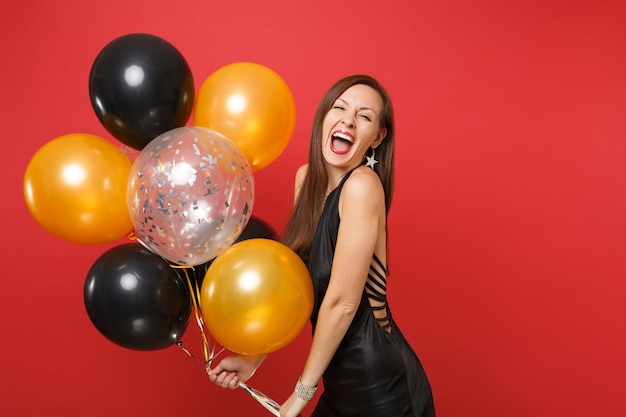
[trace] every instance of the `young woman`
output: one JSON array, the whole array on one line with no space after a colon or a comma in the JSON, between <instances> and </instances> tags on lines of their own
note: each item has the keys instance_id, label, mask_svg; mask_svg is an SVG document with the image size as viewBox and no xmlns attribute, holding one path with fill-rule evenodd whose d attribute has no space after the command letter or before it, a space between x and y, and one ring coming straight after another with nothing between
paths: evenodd
<instances>
[{"instance_id":1,"label":"young woman","mask_svg":"<svg viewBox=\"0 0 626 417\"><path fill-rule=\"evenodd\" d=\"M416 355L393 320L386 298L387 272L387 237L386 220L393 192L394 148L394 125L392 104L386 91L375 79L366 75L353 75L340 80L329 89L319 105L314 121L309 152L309 162L297 171L295 185L295 206L282 240L305 260L312 277L315 291L314 309L311 318L313 337L308 357L293 393L281 406L280 414L284 417L297 417L313 397L319 381L323 379L323 391L311 416L435 417L431 388L425 373ZM249 379L265 357L233 355L225 358L210 372L210 379L222 387L236 388L238 383Z\"/></svg>"}]
</instances>

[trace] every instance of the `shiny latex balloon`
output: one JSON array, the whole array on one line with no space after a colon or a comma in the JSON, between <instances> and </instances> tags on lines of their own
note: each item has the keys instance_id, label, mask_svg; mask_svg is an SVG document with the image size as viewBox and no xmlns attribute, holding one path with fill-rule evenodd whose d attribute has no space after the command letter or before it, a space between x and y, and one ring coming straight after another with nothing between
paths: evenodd
<instances>
[{"instance_id":1,"label":"shiny latex balloon","mask_svg":"<svg viewBox=\"0 0 626 417\"><path fill-rule=\"evenodd\" d=\"M282 348L295 339L309 319L313 306L313 290L311 278L305 264L290 248L274 240L257 238L238 242L216 258L208 270L201 287L201 309L207 329L217 342L231 351L243 354L266 354Z\"/></svg>"},{"instance_id":2,"label":"shiny latex balloon","mask_svg":"<svg viewBox=\"0 0 626 417\"><path fill-rule=\"evenodd\" d=\"M278 232L268 223L259 217L252 215L249 220L243 231L235 241L235 243L245 240L256 238L262 238L275 240L279 240ZM205 275L213 260L207 262L194 267L194 274L199 286L201 285Z\"/></svg>"},{"instance_id":3,"label":"shiny latex balloon","mask_svg":"<svg viewBox=\"0 0 626 417\"><path fill-rule=\"evenodd\" d=\"M108 132L121 142L135 149L140 150L155 137L168 130L186 125L192 111L195 94L195 87L190 67L179 51L171 44L160 37L143 33L133 33L116 38L105 46L97 56L92 66L89 79L89 92L92 105L97 116Z\"/></svg>"},{"instance_id":4,"label":"shiny latex balloon","mask_svg":"<svg viewBox=\"0 0 626 417\"><path fill-rule=\"evenodd\" d=\"M219 133L202 127L180 127L167 132L154 139L142 150L133 163L128 183L127 200L131 220L139 237L153 252L175 264L193 266L208 262L231 245L244 229L251 215L254 198L254 178L248 162L235 143Z\"/></svg>"},{"instance_id":5,"label":"shiny latex balloon","mask_svg":"<svg viewBox=\"0 0 626 417\"><path fill-rule=\"evenodd\" d=\"M257 171L273 162L283 151L291 138L295 125L295 101L287 84L278 74L269 68L259 64L247 62L238 62L221 67L205 80L197 93L193 119L193 125L208 127L221 133L237 143L250 162L253 171Z\"/></svg>"},{"instance_id":6,"label":"shiny latex balloon","mask_svg":"<svg viewBox=\"0 0 626 417\"><path fill-rule=\"evenodd\" d=\"M191 313L191 301L189 288L184 278L164 260L137 243L127 243L112 248L100 256L89 270L84 287L84 302L89 318L100 333L119 346L137 350L154 350L168 347L178 342L187 327Z\"/></svg>"},{"instance_id":7,"label":"shiny latex balloon","mask_svg":"<svg viewBox=\"0 0 626 417\"><path fill-rule=\"evenodd\" d=\"M40 225L51 234L73 243L94 244L113 242L130 233L133 227L127 210L126 191L131 162L118 147L104 139L90 134L74 133L58 137L45 144L36 152L30 161L25 172L23 185L25 201L31 214Z\"/></svg>"}]
</instances>

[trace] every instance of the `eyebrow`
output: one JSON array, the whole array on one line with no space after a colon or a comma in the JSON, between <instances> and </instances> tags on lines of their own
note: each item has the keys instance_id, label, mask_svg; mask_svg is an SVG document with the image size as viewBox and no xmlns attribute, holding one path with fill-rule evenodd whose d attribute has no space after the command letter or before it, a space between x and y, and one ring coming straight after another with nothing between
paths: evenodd
<instances>
[{"instance_id":1,"label":"eyebrow","mask_svg":"<svg viewBox=\"0 0 626 417\"><path fill-rule=\"evenodd\" d=\"M363 107L360 107L359 110L368 110L373 112L376 113L374 109L369 107L365 107L367 106ZM337 98L337 101L340 101L346 104L346 105L349 104L347 101L341 98Z\"/></svg>"}]
</instances>

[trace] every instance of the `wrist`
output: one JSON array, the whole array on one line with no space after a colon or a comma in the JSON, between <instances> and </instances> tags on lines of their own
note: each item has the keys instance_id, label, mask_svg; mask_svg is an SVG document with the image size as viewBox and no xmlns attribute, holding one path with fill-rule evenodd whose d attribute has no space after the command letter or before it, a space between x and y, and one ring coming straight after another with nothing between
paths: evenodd
<instances>
[{"instance_id":1,"label":"wrist","mask_svg":"<svg viewBox=\"0 0 626 417\"><path fill-rule=\"evenodd\" d=\"M261 354L263 355L258 355L255 359L255 363L257 368L259 367L266 358L268 356L265 354Z\"/></svg>"},{"instance_id":2,"label":"wrist","mask_svg":"<svg viewBox=\"0 0 626 417\"><path fill-rule=\"evenodd\" d=\"M308 386L303 384L300 377L299 377L295 387L295 392L297 397L305 401L310 401L314 396L317 389L317 385L315 386Z\"/></svg>"}]
</instances>

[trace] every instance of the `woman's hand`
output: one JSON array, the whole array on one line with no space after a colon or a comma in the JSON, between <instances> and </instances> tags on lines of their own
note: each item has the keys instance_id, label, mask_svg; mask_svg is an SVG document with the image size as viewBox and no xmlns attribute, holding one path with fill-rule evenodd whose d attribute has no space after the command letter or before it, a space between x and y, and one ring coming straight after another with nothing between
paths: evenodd
<instances>
[{"instance_id":1,"label":"woman's hand","mask_svg":"<svg viewBox=\"0 0 626 417\"><path fill-rule=\"evenodd\" d=\"M308 403L308 402L298 397L294 391L289 398L282 405L280 409L280 417L296 417L301 416L300 412L301 413Z\"/></svg>"},{"instance_id":2,"label":"woman's hand","mask_svg":"<svg viewBox=\"0 0 626 417\"><path fill-rule=\"evenodd\" d=\"M226 357L216 366L209 371L209 379L217 385L225 388L236 389L240 381L245 382L251 377L267 355L232 355Z\"/></svg>"}]
</instances>

